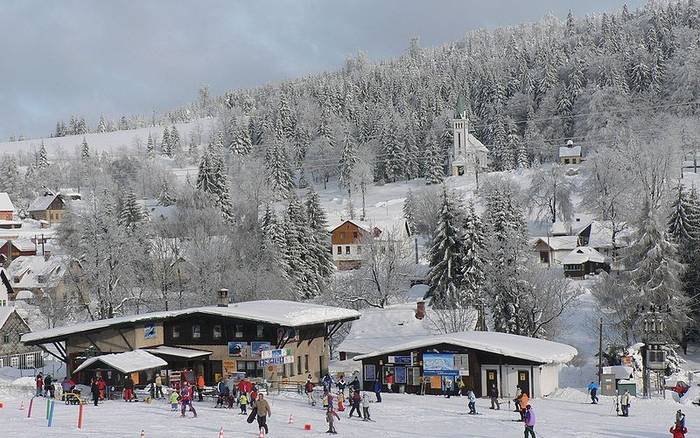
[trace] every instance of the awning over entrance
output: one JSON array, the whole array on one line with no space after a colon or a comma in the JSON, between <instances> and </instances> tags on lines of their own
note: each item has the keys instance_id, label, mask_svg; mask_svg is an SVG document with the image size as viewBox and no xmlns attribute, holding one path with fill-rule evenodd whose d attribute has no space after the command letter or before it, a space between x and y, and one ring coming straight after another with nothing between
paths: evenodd
<instances>
[{"instance_id":1,"label":"awning over entrance","mask_svg":"<svg viewBox=\"0 0 700 438\"><path fill-rule=\"evenodd\" d=\"M73 374L96 365L106 368L114 369L126 374L144 370L168 366L167 362L160 358L144 350L136 350L122 353L108 354L89 358L73 371Z\"/></svg>"},{"instance_id":2,"label":"awning over entrance","mask_svg":"<svg viewBox=\"0 0 700 438\"><path fill-rule=\"evenodd\" d=\"M208 356L213 353L209 351L197 350L178 347L168 346L163 345L158 347L152 348L147 348L143 350L154 355L161 356L165 356L176 357L186 359L191 359L200 358Z\"/></svg>"}]
</instances>

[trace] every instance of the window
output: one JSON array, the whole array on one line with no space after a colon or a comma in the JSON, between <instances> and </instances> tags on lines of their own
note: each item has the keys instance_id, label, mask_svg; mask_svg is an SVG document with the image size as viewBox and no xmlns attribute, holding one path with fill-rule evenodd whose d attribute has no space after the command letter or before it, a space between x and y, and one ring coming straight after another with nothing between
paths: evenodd
<instances>
[{"instance_id":1,"label":"window","mask_svg":"<svg viewBox=\"0 0 700 438\"><path fill-rule=\"evenodd\" d=\"M304 356L304 369L307 371L309 371L309 356L310 355L306 354Z\"/></svg>"},{"instance_id":2,"label":"window","mask_svg":"<svg viewBox=\"0 0 700 438\"><path fill-rule=\"evenodd\" d=\"M549 263L549 252L545 251L540 251L540 262L543 263Z\"/></svg>"},{"instance_id":3,"label":"window","mask_svg":"<svg viewBox=\"0 0 700 438\"><path fill-rule=\"evenodd\" d=\"M567 158L565 158L564 161L565 164L570 164L570 160Z\"/></svg>"},{"instance_id":4,"label":"window","mask_svg":"<svg viewBox=\"0 0 700 438\"><path fill-rule=\"evenodd\" d=\"M172 338L176 339L180 337L180 330L179 326L173 326L172 329Z\"/></svg>"},{"instance_id":5,"label":"window","mask_svg":"<svg viewBox=\"0 0 700 438\"><path fill-rule=\"evenodd\" d=\"M198 324L193 324L192 329L192 338L195 339L199 339L201 336L201 326Z\"/></svg>"},{"instance_id":6,"label":"window","mask_svg":"<svg viewBox=\"0 0 700 438\"><path fill-rule=\"evenodd\" d=\"M366 364L368 365L364 365L364 380L367 381L375 381L376 379L376 370L375 365L371 364Z\"/></svg>"},{"instance_id":7,"label":"window","mask_svg":"<svg viewBox=\"0 0 700 438\"><path fill-rule=\"evenodd\" d=\"M412 367L408 368L407 380L407 384L410 385L416 386L420 386L421 382L421 378L420 373L421 368L419 367Z\"/></svg>"},{"instance_id":8,"label":"window","mask_svg":"<svg viewBox=\"0 0 700 438\"><path fill-rule=\"evenodd\" d=\"M239 324L236 324L235 326L235 330L234 337L238 338L242 338L243 336L243 326Z\"/></svg>"},{"instance_id":9,"label":"window","mask_svg":"<svg viewBox=\"0 0 700 438\"><path fill-rule=\"evenodd\" d=\"M33 354L27 354L25 358L25 364L27 368L31 368L34 367L34 359L35 359Z\"/></svg>"},{"instance_id":10,"label":"window","mask_svg":"<svg viewBox=\"0 0 700 438\"><path fill-rule=\"evenodd\" d=\"M222 326L220 325L214 325L213 328L213 338L216 339L221 339L222 337Z\"/></svg>"},{"instance_id":11,"label":"window","mask_svg":"<svg viewBox=\"0 0 700 438\"><path fill-rule=\"evenodd\" d=\"M297 363L297 374L302 374L303 372L302 367L301 356L297 356L296 365Z\"/></svg>"},{"instance_id":12,"label":"window","mask_svg":"<svg viewBox=\"0 0 700 438\"><path fill-rule=\"evenodd\" d=\"M258 368L258 361L237 361L237 371L241 372L245 372L247 377L263 377L263 368Z\"/></svg>"},{"instance_id":13,"label":"window","mask_svg":"<svg viewBox=\"0 0 700 438\"><path fill-rule=\"evenodd\" d=\"M3 343L7 344L10 343L10 335L8 334L4 334L3 337Z\"/></svg>"},{"instance_id":14,"label":"window","mask_svg":"<svg viewBox=\"0 0 700 438\"><path fill-rule=\"evenodd\" d=\"M357 247L357 253L360 254L362 253L362 247L363 246L359 245Z\"/></svg>"},{"instance_id":15,"label":"window","mask_svg":"<svg viewBox=\"0 0 700 438\"><path fill-rule=\"evenodd\" d=\"M350 254L350 246L346 246L345 249L345 253L346 255Z\"/></svg>"},{"instance_id":16,"label":"window","mask_svg":"<svg viewBox=\"0 0 700 438\"><path fill-rule=\"evenodd\" d=\"M19 366L19 357L17 356L12 356L10 359L10 366L16 368L20 367Z\"/></svg>"},{"instance_id":17,"label":"window","mask_svg":"<svg viewBox=\"0 0 700 438\"><path fill-rule=\"evenodd\" d=\"M358 237L358 232L353 232L353 239L357 239Z\"/></svg>"},{"instance_id":18,"label":"window","mask_svg":"<svg viewBox=\"0 0 700 438\"><path fill-rule=\"evenodd\" d=\"M342 246L337 246L337 254L340 255L342 254Z\"/></svg>"},{"instance_id":19,"label":"window","mask_svg":"<svg viewBox=\"0 0 700 438\"><path fill-rule=\"evenodd\" d=\"M257 338L262 338L264 335L264 327L262 324L258 324L256 328L256 334Z\"/></svg>"}]
</instances>

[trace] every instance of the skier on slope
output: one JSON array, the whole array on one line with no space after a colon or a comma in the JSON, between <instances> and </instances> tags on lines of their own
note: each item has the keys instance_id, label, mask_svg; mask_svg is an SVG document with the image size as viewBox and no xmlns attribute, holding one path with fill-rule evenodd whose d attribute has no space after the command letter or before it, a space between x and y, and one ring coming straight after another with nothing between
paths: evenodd
<instances>
[{"instance_id":1,"label":"skier on slope","mask_svg":"<svg viewBox=\"0 0 700 438\"><path fill-rule=\"evenodd\" d=\"M478 414L475 407L476 402L476 398L475 394L472 389L469 389L467 394L468 400L469 414L473 415Z\"/></svg>"},{"instance_id":2,"label":"skier on slope","mask_svg":"<svg viewBox=\"0 0 700 438\"><path fill-rule=\"evenodd\" d=\"M590 395L592 402L592 404L597 404L598 400L597 393L598 389L598 385L594 382L593 381L588 385L587 389Z\"/></svg>"},{"instance_id":3,"label":"skier on slope","mask_svg":"<svg viewBox=\"0 0 700 438\"><path fill-rule=\"evenodd\" d=\"M536 438L535 434L534 429L536 423L536 419L534 411L529 403L524 409L524 424L525 422L524 438L528 438L531 435L532 438Z\"/></svg>"},{"instance_id":4,"label":"skier on slope","mask_svg":"<svg viewBox=\"0 0 700 438\"><path fill-rule=\"evenodd\" d=\"M685 427L680 425L681 424L676 424L675 426L671 427L669 431L673 436L673 438L685 438L685 434L689 431Z\"/></svg>"},{"instance_id":5,"label":"skier on slope","mask_svg":"<svg viewBox=\"0 0 700 438\"><path fill-rule=\"evenodd\" d=\"M620 405L622 413L622 416L626 417L629 416L630 399L630 395L628 390L625 390L624 394L621 396L620 401Z\"/></svg>"},{"instance_id":6,"label":"skier on slope","mask_svg":"<svg viewBox=\"0 0 700 438\"><path fill-rule=\"evenodd\" d=\"M193 405L193 389L190 385L186 380L180 390L181 402L181 417L185 417L186 408L189 406L189 410L193 413L195 419L197 417L197 413Z\"/></svg>"}]
</instances>

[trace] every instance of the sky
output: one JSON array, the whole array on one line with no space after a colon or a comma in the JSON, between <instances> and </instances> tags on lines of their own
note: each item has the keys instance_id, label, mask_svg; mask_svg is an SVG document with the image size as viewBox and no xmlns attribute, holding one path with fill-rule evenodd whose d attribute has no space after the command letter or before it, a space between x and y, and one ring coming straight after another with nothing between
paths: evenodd
<instances>
[{"instance_id":1,"label":"sky","mask_svg":"<svg viewBox=\"0 0 700 438\"><path fill-rule=\"evenodd\" d=\"M576 16L622 8L624 0L228 0L108 0L0 0L0 141L12 135L32 138L49 135L58 120L68 120L72 114L84 116L93 126L100 114L116 119L123 114L149 114L154 110L163 112L194 100L200 87L207 85L215 95L234 88L244 88L339 68L346 58L362 50L373 60L397 56L405 52L411 37L419 37L421 47L434 46L459 39L470 30L536 21L548 13L564 18L570 8ZM629 8L637 8L643 0L628 0Z\"/></svg>"}]
</instances>

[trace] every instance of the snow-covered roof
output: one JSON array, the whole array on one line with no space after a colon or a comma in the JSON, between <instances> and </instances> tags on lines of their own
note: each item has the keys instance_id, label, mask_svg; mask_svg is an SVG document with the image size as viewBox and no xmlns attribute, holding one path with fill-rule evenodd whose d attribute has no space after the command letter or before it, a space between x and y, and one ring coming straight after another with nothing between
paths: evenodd
<instances>
[{"instance_id":1,"label":"snow-covered roof","mask_svg":"<svg viewBox=\"0 0 700 438\"><path fill-rule=\"evenodd\" d=\"M578 236L552 236L550 237L540 237L536 239L534 245L536 246L539 242L543 242L544 244L549 246L553 250L572 250L578 246Z\"/></svg>"},{"instance_id":2,"label":"snow-covered roof","mask_svg":"<svg viewBox=\"0 0 700 438\"><path fill-rule=\"evenodd\" d=\"M612 238L613 224L609 221L601 221L595 220L578 232L579 236L584 236L590 226L590 231L588 234L588 241L587 246L595 248L612 248ZM616 244L618 247L622 247L626 245L626 241L632 233L628 227L623 227L624 224L619 223L615 225L619 228L625 228L621 231L618 231L616 238Z\"/></svg>"},{"instance_id":3,"label":"snow-covered roof","mask_svg":"<svg viewBox=\"0 0 700 438\"><path fill-rule=\"evenodd\" d=\"M178 357L190 359L195 358L207 356L212 354L212 352L200 350L189 349L185 348L168 346L163 345L153 348L144 348L144 350L152 354L160 356L161 355Z\"/></svg>"},{"instance_id":4,"label":"snow-covered roof","mask_svg":"<svg viewBox=\"0 0 700 438\"><path fill-rule=\"evenodd\" d=\"M7 192L0 192L0 211L7 212L14 212L14 206Z\"/></svg>"},{"instance_id":5,"label":"snow-covered roof","mask_svg":"<svg viewBox=\"0 0 700 438\"><path fill-rule=\"evenodd\" d=\"M584 247L579 247L573 250L567 255L562 259L561 263L566 265L573 264L582 264L588 262L601 263L605 263L605 257L599 252L593 248L586 246L582 246Z\"/></svg>"},{"instance_id":6,"label":"snow-covered roof","mask_svg":"<svg viewBox=\"0 0 700 438\"><path fill-rule=\"evenodd\" d=\"M570 223L558 221L551 224L550 231L551 236L565 236L571 234L571 227Z\"/></svg>"},{"instance_id":7,"label":"snow-covered roof","mask_svg":"<svg viewBox=\"0 0 700 438\"><path fill-rule=\"evenodd\" d=\"M363 309L361 318L353 322L349 333L336 349L340 352L363 354L379 349L387 348L400 342L406 342L420 338L427 338L440 333L435 323L438 317L433 309L426 303L425 316L421 321L415 317L416 303L410 303L391 305L381 309ZM473 313L470 328L476 324L476 313Z\"/></svg>"},{"instance_id":8,"label":"snow-covered roof","mask_svg":"<svg viewBox=\"0 0 700 438\"><path fill-rule=\"evenodd\" d=\"M582 155L581 150L581 146L564 146L559 148L559 157L562 158L581 157Z\"/></svg>"},{"instance_id":9,"label":"snow-covered roof","mask_svg":"<svg viewBox=\"0 0 700 438\"><path fill-rule=\"evenodd\" d=\"M473 135L474 134L469 133L468 135L467 148L470 148L477 151L488 152L488 148L486 148L484 144Z\"/></svg>"},{"instance_id":10,"label":"snow-covered roof","mask_svg":"<svg viewBox=\"0 0 700 438\"><path fill-rule=\"evenodd\" d=\"M348 222L369 233L375 228L371 223L355 220L342 220L342 221L331 226L327 227L327 231L331 232Z\"/></svg>"},{"instance_id":11,"label":"snow-covered roof","mask_svg":"<svg viewBox=\"0 0 700 438\"><path fill-rule=\"evenodd\" d=\"M0 306L0 328L2 328L13 313L16 313L20 318L27 326L28 328L28 325L22 316L17 313L16 312L17 309L13 306Z\"/></svg>"},{"instance_id":12,"label":"snow-covered roof","mask_svg":"<svg viewBox=\"0 0 700 438\"><path fill-rule=\"evenodd\" d=\"M34 294L30 291L28 290L19 290L15 295L14 299L17 300L30 300L34 298Z\"/></svg>"},{"instance_id":13,"label":"snow-covered roof","mask_svg":"<svg viewBox=\"0 0 700 438\"><path fill-rule=\"evenodd\" d=\"M469 331L456 333L431 336L408 342L400 343L359 356L353 357L355 361L396 352L406 351L428 347L440 344L445 344L482 351L544 364L551 363L567 363L578 353L575 348L565 344L535 338L496 332Z\"/></svg>"},{"instance_id":14,"label":"snow-covered roof","mask_svg":"<svg viewBox=\"0 0 700 438\"><path fill-rule=\"evenodd\" d=\"M63 277L67 271L70 260L70 256L60 255L52 255L47 257L43 256L22 256L18 257L11 262L8 268L8 273L13 285L14 289L31 289L51 287L55 286Z\"/></svg>"},{"instance_id":15,"label":"snow-covered roof","mask_svg":"<svg viewBox=\"0 0 700 438\"><path fill-rule=\"evenodd\" d=\"M18 250L22 252L27 252L36 250L36 245L29 239L17 239L12 241L12 245ZM2 239L4 240L0 240L0 247L4 246L7 240Z\"/></svg>"},{"instance_id":16,"label":"snow-covered roof","mask_svg":"<svg viewBox=\"0 0 700 438\"><path fill-rule=\"evenodd\" d=\"M61 339L74 334L95 331L113 326L134 324L140 322L169 319L185 315L200 314L214 315L224 317L263 322L288 327L295 327L358 319L361 315L354 310L307 303L278 300L260 300L243 302L231 304L227 307L210 306L190 308L181 310L155 312L87 322L83 323L30 333L22 337L22 342L27 343L39 344L48 340Z\"/></svg>"},{"instance_id":17,"label":"snow-covered roof","mask_svg":"<svg viewBox=\"0 0 700 438\"><path fill-rule=\"evenodd\" d=\"M89 358L73 371L74 374L91 366L96 363L101 363L107 367L114 369L126 374L138 371L167 366L166 361L144 350L135 350L128 352L102 355Z\"/></svg>"},{"instance_id":18,"label":"snow-covered roof","mask_svg":"<svg viewBox=\"0 0 700 438\"><path fill-rule=\"evenodd\" d=\"M26 211L30 212L47 210L51 204L59 195L55 194L46 194L48 195L41 196L33 200Z\"/></svg>"}]
</instances>

